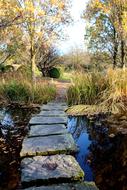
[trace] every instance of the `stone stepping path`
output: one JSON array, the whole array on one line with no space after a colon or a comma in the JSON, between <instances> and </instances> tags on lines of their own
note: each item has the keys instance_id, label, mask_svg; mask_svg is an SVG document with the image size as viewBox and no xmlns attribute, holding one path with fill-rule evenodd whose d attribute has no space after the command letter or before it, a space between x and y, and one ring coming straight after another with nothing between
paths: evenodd
<instances>
[{"instance_id":1,"label":"stone stepping path","mask_svg":"<svg viewBox=\"0 0 127 190\"><path fill-rule=\"evenodd\" d=\"M65 125L61 124L56 124L58 125L34 125L30 126L30 130L28 134L28 137L34 137L43 136L58 135L67 133L67 129L66 129Z\"/></svg>"},{"instance_id":2,"label":"stone stepping path","mask_svg":"<svg viewBox=\"0 0 127 190\"><path fill-rule=\"evenodd\" d=\"M38 156L31 158L26 158L22 161L21 165L22 171L22 175L21 179L24 186L28 184L29 185L28 183L37 184L37 182L39 182L45 184L50 184L56 181L60 183L66 181L66 182L77 181L82 181L84 177L84 173L83 172L76 161L73 156L67 155L56 155L52 156Z\"/></svg>"},{"instance_id":3,"label":"stone stepping path","mask_svg":"<svg viewBox=\"0 0 127 190\"><path fill-rule=\"evenodd\" d=\"M46 104L48 105L43 105L41 108L41 110L46 111L50 111L54 110L61 111L65 111L67 108L67 106L62 106L58 104L54 104L52 105Z\"/></svg>"},{"instance_id":4,"label":"stone stepping path","mask_svg":"<svg viewBox=\"0 0 127 190\"><path fill-rule=\"evenodd\" d=\"M51 117L67 117L64 111L52 110L54 111L42 111L36 116L40 116Z\"/></svg>"},{"instance_id":5,"label":"stone stepping path","mask_svg":"<svg viewBox=\"0 0 127 190\"><path fill-rule=\"evenodd\" d=\"M99 190L95 185L95 183L91 182L84 182L80 183L66 183L62 184L54 185L47 186L35 187L24 189L25 190Z\"/></svg>"},{"instance_id":6,"label":"stone stepping path","mask_svg":"<svg viewBox=\"0 0 127 190\"><path fill-rule=\"evenodd\" d=\"M67 131L66 127L67 123L67 117L65 113L67 107L65 103L58 103L52 102L41 107L41 112L35 116L30 119L29 126L29 131L27 137L23 140L22 149L20 153L21 160L21 183L24 188L29 188L25 190L73 190L71 189L80 190L97 190L96 186L92 184L84 183L82 182L84 178L84 173L75 159L72 155L78 151L77 147L71 134Z\"/></svg>"},{"instance_id":7,"label":"stone stepping path","mask_svg":"<svg viewBox=\"0 0 127 190\"><path fill-rule=\"evenodd\" d=\"M66 126L67 122L67 117L46 117L46 118L42 116L43 117L38 117L36 116L32 118L31 119L29 123L29 125L38 125L36 124L40 125L44 124L42 125L58 124L65 124Z\"/></svg>"},{"instance_id":8,"label":"stone stepping path","mask_svg":"<svg viewBox=\"0 0 127 190\"><path fill-rule=\"evenodd\" d=\"M23 157L29 156L44 155L50 155L63 153L70 154L74 153L78 150L77 149L71 134L65 134L61 135L56 135L40 137L26 138L24 139L21 152L20 151L20 156Z\"/></svg>"}]
</instances>

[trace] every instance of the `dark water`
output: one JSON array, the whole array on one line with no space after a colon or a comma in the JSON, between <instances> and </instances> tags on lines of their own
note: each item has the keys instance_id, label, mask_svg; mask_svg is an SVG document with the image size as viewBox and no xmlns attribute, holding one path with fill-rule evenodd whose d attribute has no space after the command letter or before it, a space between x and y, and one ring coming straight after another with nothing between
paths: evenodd
<instances>
[{"instance_id":1,"label":"dark water","mask_svg":"<svg viewBox=\"0 0 127 190\"><path fill-rule=\"evenodd\" d=\"M22 141L27 132L27 126L28 122L31 117L31 115L37 112L38 110L37 108L27 107L22 107L15 105L17 106L12 106L5 108L1 108L0 111L0 190L15 190L19 188L20 184L20 158L19 154L21 149Z\"/></svg>"},{"instance_id":2,"label":"dark water","mask_svg":"<svg viewBox=\"0 0 127 190\"><path fill-rule=\"evenodd\" d=\"M76 154L76 158L85 173L85 181L94 181L100 190L127 190L127 136L119 134L111 138L109 135L111 129L107 126L105 126L101 119L90 120L85 117L69 117L68 122L68 129L72 134L78 146L80 151ZM22 141L27 132L27 124L33 113L37 113L39 109L33 108L22 107L12 106L5 109L3 107L0 111L0 120L2 125L6 128L10 127L9 134L6 133L6 129L4 129L4 136L0 137L0 190L15 190L20 188L20 159L19 154L21 149Z\"/></svg>"},{"instance_id":3,"label":"dark water","mask_svg":"<svg viewBox=\"0 0 127 190\"><path fill-rule=\"evenodd\" d=\"M85 172L85 180L88 181L95 181L96 184L100 190L127 190L127 136L119 134L113 137L110 137L110 128L109 126L105 126L101 120L97 118L93 121L90 120L85 117L69 117L68 122L68 129L74 137L75 141L79 147L80 151L76 154L76 158L84 172Z\"/></svg>"}]
</instances>

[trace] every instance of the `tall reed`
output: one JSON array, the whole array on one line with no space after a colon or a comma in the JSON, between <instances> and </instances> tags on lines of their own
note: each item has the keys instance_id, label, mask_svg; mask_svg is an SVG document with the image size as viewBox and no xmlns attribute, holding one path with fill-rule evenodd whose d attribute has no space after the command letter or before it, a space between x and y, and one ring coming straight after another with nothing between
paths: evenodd
<instances>
[{"instance_id":1,"label":"tall reed","mask_svg":"<svg viewBox=\"0 0 127 190\"><path fill-rule=\"evenodd\" d=\"M119 69L114 70L110 69L105 72L98 72L80 73L76 73L74 77L73 76L73 80L72 84L68 90L67 94L68 104L71 105L85 104L86 105L97 105L105 107L109 110L115 112L116 110L116 113L119 109L123 110L127 110L127 69L123 70Z\"/></svg>"}]
</instances>

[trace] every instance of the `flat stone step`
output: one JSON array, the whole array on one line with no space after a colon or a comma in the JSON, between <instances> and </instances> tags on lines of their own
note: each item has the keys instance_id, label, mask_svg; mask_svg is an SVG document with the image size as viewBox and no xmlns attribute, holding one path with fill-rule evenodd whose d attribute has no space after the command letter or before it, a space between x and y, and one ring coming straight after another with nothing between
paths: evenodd
<instances>
[{"instance_id":1,"label":"flat stone step","mask_svg":"<svg viewBox=\"0 0 127 190\"><path fill-rule=\"evenodd\" d=\"M67 124L67 117L39 117L35 116L34 118L33 116L29 122L30 125L42 125L57 124Z\"/></svg>"},{"instance_id":2,"label":"flat stone step","mask_svg":"<svg viewBox=\"0 0 127 190\"><path fill-rule=\"evenodd\" d=\"M67 108L67 106L62 106L57 104L53 105L47 105L49 104L41 106L41 110L46 111L44 110L49 111L56 110L65 111Z\"/></svg>"},{"instance_id":3,"label":"flat stone step","mask_svg":"<svg viewBox=\"0 0 127 190\"><path fill-rule=\"evenodd\" d=\"M69 154L73 153L77 151L77 146L75 144L74 139L73 139L71 134L62 134L64 135L59 135L47 136L41 137L25 138L22 145L22 149L20 153L20 156L23 157L29 156L44 155L51 155L61 153Z\"/></svg>"},{"instance_id":4,"label":"flat stone step","mask_svg":"<svg viewBox=\"0 0 127 190\"><path fill-rule=\"evenodd\" d=\"M46 104L52 106L58 105L61 106L67 106L67 103L65 102L60 102L62 103L58 102L50 102Z\"/></svg>"},{"instance_id":5,"label":"flat stone step","mask_svg":"<svg viewBox=\"0 0 127 190\"><path fill-rule=\"evenodd\" d=\"M74 181L83 181L84 177L84 173L77 162L73 156L67 155L55 155L53 156L36 156L32 158L26 158L22 160L21 165L21 182L23 186L30 186L36 184L36 185L39 184L45 185L43 184L49 184L54 183L57 179L57 183L69 182Z\"/></svg>"},{"instance_id":6,"label":"flat stone step","mask_svg":"<svg viewBox=\"0 0 127 190\"><path fill-rule=\"evenodd\" d=\"M51 116L56 117L66 117L67 116L65 112L63 111L53 110L51 111L42 111L36 116L48 116L53 117Z\"/></svg>"},{"instance_id":7,"label":"flat stone step","mask_svg":"<svg viewBox=\"0 0 127 190\"><path fill-rule=\"evenodd\" d=\"M65 125L61 124L58 124L54 125L32 125L30 128L30 130L28 134L28 137L33 137L42 136L55 135L60 134L64 134L68 132Z\"/></svg>"},{"instance_id":8,"label":"flat stone step","mask_svg":"<svg viewBox=\"0 0 127 190\"><path fill-rule=\"evenodd\" d=\"M23 190L99 190L96 186L94 182L82 182L80 183L67 183L55 185L45 186L37 187L33 187L25 189Z\"/></svg>"}]
</instances>

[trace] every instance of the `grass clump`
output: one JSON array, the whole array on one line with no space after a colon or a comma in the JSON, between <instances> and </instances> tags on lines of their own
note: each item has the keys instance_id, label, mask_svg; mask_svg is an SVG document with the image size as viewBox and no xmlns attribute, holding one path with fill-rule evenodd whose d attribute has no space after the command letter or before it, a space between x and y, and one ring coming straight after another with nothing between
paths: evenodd
<instances>
[{"instance_id":1,"label":"grass clump","mask_svg":"<svg viewBox=\"0 0 127 190\"><path fill-rule=\"evenodd\" d=\"M76 109L79 109L80 114L82 109L83 114L84 113L88 111L88 106L86 109L86 106L83 107L83 105L93 105L91 106L89 106L89 111L91 110L96 112L96 110L100 110L105 112L106 110L113 113L116 113L120 111L125 112L127 111L127 69L123 70L122 69L118 69L114 70L110 69L111 70L107 70L107 72L100 72L82 73L77 73L73 79L73 83L68 90L67 97L69 106L76 105L80 105L80 108L74 107L69 110L74 114L75 111L77 113ZM93 109L92 110L92 106L95 108Z\"/></svg>"},{"instance_id":2,"label":"grass clump","mask_svg":"<svg viewBox=\"0 0 127 190\"><path fill-rule=\"evenodd\" d=\"M76 73L74 78L73 79L73 83L71 87L69 88L67 93L68 101L69 105L84 104L86 104L90 105L95 104L99 101L101 94L101 93L107 89L109 85L108 84L108 80L105 78L104 78L103 74L98 72L99 73L92 72L94 73Z\"/></svg>"},{"instance_id":3,"label":"grass clump","mask_svg":"<svg viewBox=\"0 0 127 190\"><path fill-rule=\"evenodd\" d=\"M43 81L44 80L39 80L34 84L29 80L30 79L21 75L17 76L18 75L12 75L14 76L9 75L11 76L7 76L1 77L0 90L0 101L3 102L14 103L12 102L25 103L31 103L40 104L45 103L54 99L56 94L56 92L55 87L47 82Z\"/></svg>"}]
</instances>

